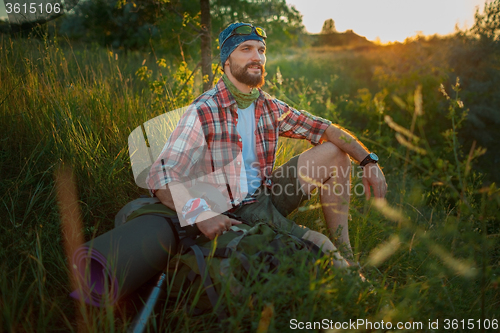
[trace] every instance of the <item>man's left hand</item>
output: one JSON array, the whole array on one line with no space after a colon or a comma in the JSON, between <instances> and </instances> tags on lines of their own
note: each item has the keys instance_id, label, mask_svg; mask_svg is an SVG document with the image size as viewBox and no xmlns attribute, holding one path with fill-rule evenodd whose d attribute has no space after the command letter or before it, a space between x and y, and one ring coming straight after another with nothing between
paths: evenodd
<instances>
[{"instance_id":1,"label":"man's left hand","mask_svg":"<svg viewBox=\"0 0 500 333\"><path fill-rule=\"evenodd\" d=\"M374 196L377 198L384 198L386 194L387 190L387 184L383 173L378 164L373 163L369 163L364 167L364 171L362 181L364 186L365 194L366 199L369 200L371 196L371 192L370 187L373 187Z\"/></svg>"}]
</instances>

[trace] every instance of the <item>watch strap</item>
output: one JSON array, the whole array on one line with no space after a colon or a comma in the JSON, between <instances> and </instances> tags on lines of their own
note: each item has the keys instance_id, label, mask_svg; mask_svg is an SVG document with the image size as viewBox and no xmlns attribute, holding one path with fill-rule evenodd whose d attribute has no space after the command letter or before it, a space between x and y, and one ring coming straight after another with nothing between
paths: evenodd
<instances>
[{"instance_id":1,"label":"watch strap","mask_svg":"<svg viewBox=\"0 0 500 333\"><path fill-rule=\"evenodd\" d=\"M368 154L360 163L360 166L363 167L370 163L378 163L378 160L375 160L371 157L372 153Z\"/></svg>"}]
</instances>

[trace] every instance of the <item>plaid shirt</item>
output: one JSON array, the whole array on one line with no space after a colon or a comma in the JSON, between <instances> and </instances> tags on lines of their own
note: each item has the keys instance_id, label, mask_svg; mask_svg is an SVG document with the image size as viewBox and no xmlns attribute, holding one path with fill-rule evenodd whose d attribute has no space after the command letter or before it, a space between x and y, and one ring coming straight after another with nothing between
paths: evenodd
<instances>
[{"instance_id":1,"label":"plaid shirt","mask_svg":"<svg viewBox=\"0 0 500 333\"><path fill-rule=\"evenodd\" d=\"M215 185L226 198L233 198L228 203L235 205L255 202L253 197L242 198L245 193L240 193L240 174L243 163L241 138L236 129L238 119L236 102L221 78L214 88L204 93L194 101L183 115L167 142L162 152L152 167L147 182L153 194L155 189L165 188L165 185L172 181L184 183L188 188L190 180L197 179ZM271 186L270 178L275 162L278 143L278 136L305 139L316 145L320 142L321 136L331 122L302 111L297 110L260 90L260 95L255 102L256 138L256 154L259 162L260 176L265 185Z\"/></svg>"}]
</instances>

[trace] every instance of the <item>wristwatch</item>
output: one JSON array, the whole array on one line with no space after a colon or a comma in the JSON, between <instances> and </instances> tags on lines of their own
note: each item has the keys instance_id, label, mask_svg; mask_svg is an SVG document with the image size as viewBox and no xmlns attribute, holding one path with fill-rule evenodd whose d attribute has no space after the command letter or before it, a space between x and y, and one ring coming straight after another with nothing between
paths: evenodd
<instances>
[{"instance_id":1,"label":"wristwatch","mask_svg":"<svg viewBox=\"0 0 500 333\"><path fill-rule=\"evenodd\" d=\"M379 159L377 155L374 153L370 153L360 162L360 166L363 167L370 163L378 163Z\"/></svg>"}]
</instances>

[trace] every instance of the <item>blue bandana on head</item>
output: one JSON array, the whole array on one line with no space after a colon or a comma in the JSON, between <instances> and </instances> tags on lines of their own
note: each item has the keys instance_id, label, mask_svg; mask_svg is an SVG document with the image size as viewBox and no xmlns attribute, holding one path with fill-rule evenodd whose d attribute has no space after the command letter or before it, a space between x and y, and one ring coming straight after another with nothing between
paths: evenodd
<instances>
[{"instance_id":1,"label":"blue bandana on head","mask_svg":"<svg viewBox=\"0 0 500 333\"><path fill-rule=\"evenodd\" d=\"M220 56L222 67L224 67L224 64L229 56L236 48L239 45L245 41L250 40L256 40L261 41L265 44L265 40L254 31L249 35L234 35L226 40L227 37L230 36L234 29L238 28L240 26L249 24L245 23L233 23L224 30L219 34L219 40Z\"/></svg>"}]
</instances>

